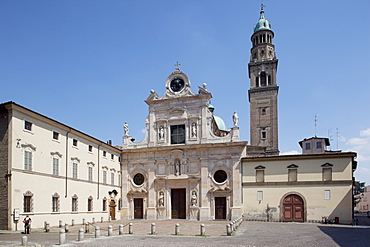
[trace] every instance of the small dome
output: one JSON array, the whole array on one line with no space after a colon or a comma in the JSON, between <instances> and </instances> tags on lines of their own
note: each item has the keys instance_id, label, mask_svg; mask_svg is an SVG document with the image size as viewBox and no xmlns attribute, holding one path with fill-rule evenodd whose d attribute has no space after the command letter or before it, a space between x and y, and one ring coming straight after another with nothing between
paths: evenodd
<instances>
[{"instance_id":1,"label":"small dome","mask_svg":"<svg viewBox=\"0 0 370 247\"><path fill-rule=\"evenodd\" d=\"M255 33L262 30L268 30L272 31L271 26L271 25L267 19L265 19L264 12L264 10L262 6L260 14L260 18L256 24L255 23L254 29L254 33Z\"/></svg>"},{"instance_id":2,"label":"small dome","mask_svg":"<svg viewBox=\"0 0 370 247\"><path fill-rule=\"evenodd\" d=\"M227 131L227 130L226 126L224 122L220 117L216 116L214 116L214 118L219 130L226 131Z\"/></svg>"}]
</instances>

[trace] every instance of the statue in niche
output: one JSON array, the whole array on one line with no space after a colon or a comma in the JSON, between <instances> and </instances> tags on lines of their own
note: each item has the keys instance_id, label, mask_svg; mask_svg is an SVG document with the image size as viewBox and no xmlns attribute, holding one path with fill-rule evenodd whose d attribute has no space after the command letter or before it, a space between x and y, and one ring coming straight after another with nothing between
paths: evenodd
<instances>
[{"instance_id":1,"label":"statue in niche","mask_svg":"<svg viewBox=\"0 0 370 247\"><path fill-rule=\"evenodd\" d=\"M191 206L197 206L197 196L196 191L192 191L191 204Z\"/></svg>"},{"instance_id":2,"label":"statue in niche","mask_svg":"<svg viewBox=\"0 0 370 247\"><path fill-rule=\"evenodd\" d=\"M234 127L238 127L238 123L239 119L238 115L236 111L235 110L233 115L232 119L233 117Z\"/></svg>"},{"instance_id":3,"label":"statue in niche","mask_svg":"<svg viewBox=\"0 0 370 247\"><path fill-rule=\"evenodd\" d=\"M193 137L197 137L197 126L195 122L193 124L192 122L191 133L192 138Z\"/></svg>"},{"instance_id":4,"label":"statue in niche","mask_svg":"<svg viewBox=\"0 0 370 247\"><path fill-rule=\"evenodd\" d=\"M126 121L124 124L124 136L128 136L129 134L129 127Z\"/></svg>"},{"instance_id":5,"label":"statue in niche","mask_svg":"<svg viewBox=\"0 0 370 247\"><path fill-rule=\"evenodd\" d=\"M164 193L162 191L159 193L158 206L160 207L164 207Z\"/></svg>"},{"instance_id":6,"label":"statue in niche","mask_svg":"<svg viewBox=\"0 0 370 247\"><path fill-rule=\"evenodd\" d=\"M175 173L176 177L177 176L181 174L181 167L180 160L176 159L174 163Z\"/></svg>"},{"instance_id":7,"label":"statue in niche","mask_svg":"<svg viewBox=\"0 0 370 247\"><path fill-rule=\"evenodd\" d=\"M164 138L164 128L162 125L159 129L159 140L163 140Z\"/></svg>"}]
</instances>

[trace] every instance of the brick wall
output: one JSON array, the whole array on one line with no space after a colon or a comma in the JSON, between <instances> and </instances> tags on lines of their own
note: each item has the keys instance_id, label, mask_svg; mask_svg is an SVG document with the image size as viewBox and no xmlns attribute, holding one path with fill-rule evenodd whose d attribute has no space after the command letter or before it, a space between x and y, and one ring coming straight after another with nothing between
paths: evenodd
<instances>
[{"instance_id":1,"label":"brick wall","mask_svg":"<svg viewBox=\"0 0 370 247\"><path fill-rule=\"evenodd\" d=\"M8 171L8 129L9 115L7 110L4 106L0 106L0 230L4 230L8 229L8 217L10 217L10 212L8 212L8 179L6 175Z\"/></svg>"}]
</instances>

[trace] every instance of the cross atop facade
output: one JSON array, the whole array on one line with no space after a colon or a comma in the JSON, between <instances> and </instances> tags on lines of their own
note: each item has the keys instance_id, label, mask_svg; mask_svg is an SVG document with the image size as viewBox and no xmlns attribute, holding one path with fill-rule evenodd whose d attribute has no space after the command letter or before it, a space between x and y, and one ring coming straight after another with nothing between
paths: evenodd
<instances>
[{"instance_id":1,"label":"cross atop facade","mask_svg":"<svg viewBox=\"0 0 370 247\"><path fill-rule=\"evenodd\" d=\"M175 65L174 63L174 65L176 68L176 70L179 70L179 66L182 65L178 63L178 60Z\"/></svg>"},{"instance_id":2,"label":"cross atop facade","mask_svg":"<svg viewBox=\"0 0 370 247\"><path fill-rule=\"evenodd\" d=\"M264 11L264 7L265 7L267 6L262 3L261 4L261 11Z\"/></svg>"}]
</instances>

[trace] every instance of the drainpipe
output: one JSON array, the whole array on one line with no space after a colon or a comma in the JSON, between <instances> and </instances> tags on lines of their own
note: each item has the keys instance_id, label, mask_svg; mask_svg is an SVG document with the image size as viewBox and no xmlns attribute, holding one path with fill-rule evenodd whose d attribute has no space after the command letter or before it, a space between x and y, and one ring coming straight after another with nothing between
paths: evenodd
<instances>
[{"instance_id":1,"label":"drainpipe","mask_svg":"<svg viewBox=\"0 0 370 247\"><path fill-rule=\"evenodd\" d=\"M98 163L97 161L98 165L98 176L97 191L97 199L99 199L100 191L100 146L103 144L99 144L101 145L98 145Z\"/></svg>"},{"instance_id":2,"label":"drainpipe","mask_svg":"<svg viewBox=\"0 0 370 247\"><path fill-rule=\"evenodd\" d=\"M69 134L71 131L71 129L69 129L69 130L66 134L66 167L65 184L65 198L67 198L68 194L68 149L69 151L68 146L68 140Z\"/></svg>"}]
</instances>

